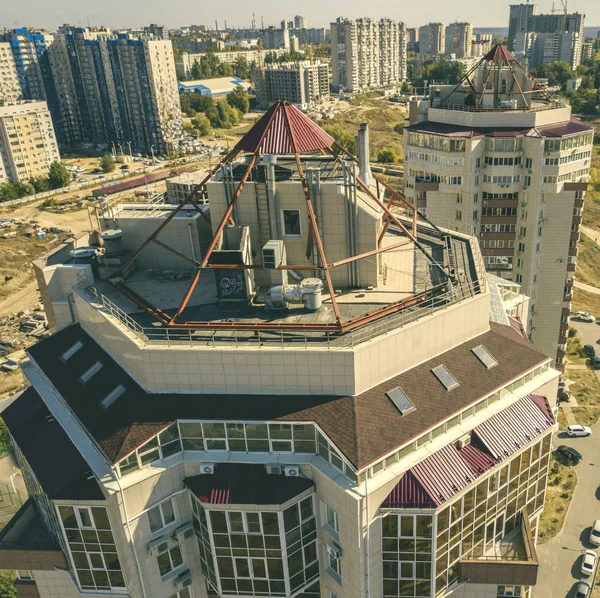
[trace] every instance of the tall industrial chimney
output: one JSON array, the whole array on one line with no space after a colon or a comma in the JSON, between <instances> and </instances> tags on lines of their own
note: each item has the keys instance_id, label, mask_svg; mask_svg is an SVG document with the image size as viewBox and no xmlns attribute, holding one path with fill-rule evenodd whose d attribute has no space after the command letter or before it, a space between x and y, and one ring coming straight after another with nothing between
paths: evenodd
<instances>
[{"instance_id":1,"label":"tall industrial chimney","mask_svg":"<svg viewBox=\"0 0 600 598\"><path fill-rule=\"evenodd\" d=\"M372 176L370 166L369 141L368 123L362 123L359 129L357 139L357 150L359 162L359 177L366 185L370 185Z\"/></svg>"}]
</instances>

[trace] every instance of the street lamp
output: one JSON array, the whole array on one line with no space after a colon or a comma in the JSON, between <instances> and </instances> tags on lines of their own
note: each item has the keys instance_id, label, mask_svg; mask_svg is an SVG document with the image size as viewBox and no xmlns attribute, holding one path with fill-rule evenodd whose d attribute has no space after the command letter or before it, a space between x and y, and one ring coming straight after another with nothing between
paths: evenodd
<instances>
[{"instance_id":1,"label":"street lamp","mask_svg":"<svg viewBox=\"0 0 600 598\"><path fill-rule=\"evenodd\" d=\"M129 147L129 153L131 158L133 158L131 146L132 145L130 141L127 142L127 143Z\"/></svg>"},{"instance_id":2,"label":"street lamp","mask_svg":"<svg viewBox=\"0 0 600 598\"><path fill-rule=\"evenodd\" d=\"M117 160L116 159L116 149L115 144L116 143L112 142L112 153L113 159Z\"/></svg>"},{"instance_id":3,"label":"street lamp","mask_svg":"<svg viewBox=\"0 0 600 598\"><path fill-rule=\"evenodd\" d=\"M153 165L156 161L154 153L154 145L152 145L150 146L152 158Z\"/></svg>"},{"instance_id":4,"label":"street lamp","mask_svg":"<svg viewBox=\"0 0 600 598\"><path fill-rule=\"evenodd\" d=\"M121 155L124 155L123 148L122 150L122 145L120 144L118 144L118 147L120 151Z\"/></svg>"}]
</instances>

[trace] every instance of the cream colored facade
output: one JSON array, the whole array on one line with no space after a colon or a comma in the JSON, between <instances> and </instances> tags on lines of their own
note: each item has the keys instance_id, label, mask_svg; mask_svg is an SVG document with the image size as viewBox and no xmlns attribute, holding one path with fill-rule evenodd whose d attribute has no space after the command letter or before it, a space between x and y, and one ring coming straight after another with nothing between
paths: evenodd
<instances>
[{"instance_id":1,"label":"cream colored facade","mask_svg":"<svg viewBox=\"0 0 600 598\"><path fill-rule=\"evenodd\" d=\"M21 98L22 92L10 43L6 42L0 42L0 106L14 102Z\"/></svg>"},{"instance_id":2,"label":"cream colored facade","mask_svg":"<svg viewBox=\"0 0 600 598\"><path fill-rule=\"evenodd\" d=\"M28 101L6 106L0 106L0 160L4 165L5 177L14 182L26 182L33 177L40 176L46 176L51 163L60 160L60 156L51 119L50 113L45 102L37 101Z\"/></svg>"}]
</instances>

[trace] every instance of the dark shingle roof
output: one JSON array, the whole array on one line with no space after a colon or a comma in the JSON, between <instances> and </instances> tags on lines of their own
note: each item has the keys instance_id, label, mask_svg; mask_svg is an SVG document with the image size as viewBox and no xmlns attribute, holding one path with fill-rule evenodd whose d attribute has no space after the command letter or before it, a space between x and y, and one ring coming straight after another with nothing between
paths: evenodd
<instances>
[{"instance_id":1,"label":"dark shingle roof","mask_svg":"<svg viewBox=\"0 0 600 598\"><path fill-rule=\"evenodd\" d=\"M54 418L35 389L31 387L3 411L2 416L10 432L43 489L50 499L94 500L104 500L104 496L88 465L58 421Z\"/></svg>"},{"instance_id":2,"label":"dark shingle roof","mask_svg":"<svg viewBox=\"0 0 600 598\"><path fill-rule=\"evenodd\" d=\"M177 419L256 421L315 421L356 468L361 469L464 408L547 360L547 356L508 326L491 323L491 330L356 396L284 396L240 394L236 395L146 393L78 324L68 327L30 348L30 354L112 462L118 461ZM417 409L403 417L384 393L398 386L402 387ZM461 385L449 393L430 371L443 362ZM498 361L498 366L487 370L470 349L482 343ZM123 384L127 390L106 412L101 409L98 403L119 384ZM83 387L77 378L99 359L103 364L102 370ZM59 357L78 340L84 344L65 364Z\"/></svg>"},{"instance_id":3,"label":"dark shingle roof","mask_svg":"<svg viewBox=\"0 0 600 598\"><path fill-rule=\"evenodd\" d=\"M215 473L208 475L202 474L185 478L184 483L201 502L211 504L241 504L264 505L280 505L295 497L314 486L313 481L302 477L289 477L282 474L267 474L265 465L221 463L215 466Z\"/></svg>"}]
</instances>

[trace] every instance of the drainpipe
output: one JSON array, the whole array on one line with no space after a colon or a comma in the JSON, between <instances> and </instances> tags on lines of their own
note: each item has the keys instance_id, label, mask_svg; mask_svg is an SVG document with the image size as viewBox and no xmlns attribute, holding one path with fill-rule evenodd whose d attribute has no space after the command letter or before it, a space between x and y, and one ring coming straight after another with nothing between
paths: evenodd
<instances>
[{"instance_id":1,"label":"drainpipe","mask_svg":"<svg viewBox=\"0 0 600 598\"><path fill-rule=\"evenodd\" d=\"M268 206L271 234L270 238L276 241L279 237L278 230L278 219L277 215L278 211L277 206L275 172L275 165L277 161L277 157L274 155L268 155L263 158L266 165L265 174L266 172L267 192Z\"/></svg>"},{"instance_id":2,"label":"drainpipe","mask_svg":"<svg viewBox=\"0 0 600 598\"><path fill-rule=\"evenodd\" d=\"M343 176L343 185L345 202L346 222L346 246L347 256L351 258L351 236L352 232L350 216L351 211L349 189L349 170L347 162L345 160L342 164ZM353 287L353 271L352 263L348 263L348 268L349 286Z\"/></svg>"},{"instance_id":3,"label":"drainpipe","mask_svg":"<svg viewBox=\"0 0 600 598\"><path fill-rule=\"evenodd\" d=\"M368 124L364 123L360 125L357 138L357 147L359 163L359 176L364 183L368 186L370 186L372 177L369 161L369 137Z\"/></svg>"}]
</instances>

